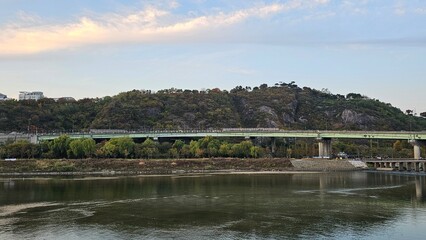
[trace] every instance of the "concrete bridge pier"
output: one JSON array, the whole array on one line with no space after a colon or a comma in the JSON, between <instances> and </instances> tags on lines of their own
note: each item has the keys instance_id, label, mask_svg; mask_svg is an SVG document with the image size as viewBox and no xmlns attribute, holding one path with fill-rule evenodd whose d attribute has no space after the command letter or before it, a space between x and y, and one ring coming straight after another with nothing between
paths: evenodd
<instances>
[{"instance_id":1,"label":"concrete bridge pier","mask_svg":"<svg viewBox=\"0 0 426 240\"><path fill-rule=\"evenodd\" d=\"M271 137L271 151L272 155L275 155L276 149L276 139L275 137Z\"/></svg>"},{"instance_id":2,"label":"concrete bridge pier","mask_svg":"<svg viewBox=\"0 0 426 240\"><path fill-rule=\"evenodd\" d=\"M322 158L329 158L331 155L331 139L327 138L326 138L319 139L319 143L318 141L319 147L319 157Z\"/></svg>"},{"instance_id":3,"label":"concrete bridge pier","mask_svg":"<svg viewBox=\"0 0 426 240\"><path fill-rule=\"evenodd\" d=\"M398 166L400 167L398 167L399 171L403 171L404 169L404 162L399 162Z\"/></svg>"},{"instance_id":4,"label":"concrete bridge pier","mask_svg":"<svg viewBox=\"0 0 426 240\"><path fill-rule=\"evenodd\" d=\"M36 135L31 135L30 139L30 143L34 144L38 144L39 143L38 138L38 136Z\"/></svg>"},{"instance_id":5,"label":"concrete bridge pier","mask_svg":"<svg viewBox=\"0 0 426 240\"><path fill-rule=\"evenodd\" d=\"M414 168L416 172L419 172L420 170L420 163L419 162L415 162L414 164Z\"/></svg>"},{"instance_id":6,"label":"concrete bridge pier","mask_svg":"<svg viewBox=\"0 0 426 240\"><path fill-rule=\"evenodd\" d=\"M421 145L422 143L420 141L416 140L409 140L409 141L413 147L414 149L414 159L418 160L421 159Z\"/></svg>"},{"instance_id":7,"label":"concrete bridge pier","mask_svg":"<svg viewBox=\"0 0 426 240\"><path fill-rule=\"evenodd\" d=\"M406 169L407 171L411 171L412 169L412 163L411 162L407 162L406 165Z\"/></svg>"}]
</instances>

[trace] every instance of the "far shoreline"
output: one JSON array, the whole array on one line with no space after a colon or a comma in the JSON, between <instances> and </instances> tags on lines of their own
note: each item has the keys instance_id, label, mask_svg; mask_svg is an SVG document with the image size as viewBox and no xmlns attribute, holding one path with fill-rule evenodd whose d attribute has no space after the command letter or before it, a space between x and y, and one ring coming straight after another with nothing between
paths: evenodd
<instances>
[{"instance_id":1,"label":"far shoreline","mask_svg":"<svg viewBox=\"0 0 426 240\"><path fill-rule=\"evenodd\" d=\"M362 169L355 167L346 160L304 159L273 158L200 158L198 159L77 159L59 159L39 160L35 159L11 161L0 161L0 177L29 177L33 176L42 177L68 176L72 177L79 176L111 177L122 176L177 176L181 175L188 176L192 175L247 174L253 175L268 174L292 174L315 173L360 171Z\"/></svg>"},{"instance_id":2,"label":"far shoreline","mask_svg":"<svg viewBox=\"0 0 426 240\"><path fill-rule=\"evenodd\" d=\"M285 171L216 171L194 172L180 172L176 173L154 174L149 174L130 172L35 172L13 173L0 173L0 179L11 179L11 180L24 178L27 179L35 178L40 179L50 179L56 177L72 177L73 180L82 179L103 179L127 177L199 177L213 175L279 175L302 174L325 174L343 172L358 172L363 170L330 171L313 171L291 170Z\"/></svg>"}]
</instances>

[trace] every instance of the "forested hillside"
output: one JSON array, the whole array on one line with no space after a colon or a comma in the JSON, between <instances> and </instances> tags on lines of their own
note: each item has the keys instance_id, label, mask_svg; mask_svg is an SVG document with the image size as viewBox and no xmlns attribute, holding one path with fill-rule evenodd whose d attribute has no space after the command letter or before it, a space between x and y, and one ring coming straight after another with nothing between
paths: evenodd
<instances>
[{"instance_id":1,"label":"forested hillside","mask_svg":"<svg viewBox=\"0 0 426 240\"><path fill-rule=\"evenodd\" d=\"M237 86L229 92L216 89L209 89L204 91L173 89L162 90L155 93L144 90L135 90L123 93L110 97L72 101L45 99L37 101L0 101L0 131L5 133L15 131L23 132L30 131L72 131L92 129L179 129L198 128L202 129L215 128L256 127L292 129L379 130L426 130L426 119L415 116L409 111L402 111L388 104L353 93L346 96L332 94L325 90L321 91L305 87L301 88L293 83L278 83L273 86L262 85L254 88Z\"/></svg>"}]
</instances>

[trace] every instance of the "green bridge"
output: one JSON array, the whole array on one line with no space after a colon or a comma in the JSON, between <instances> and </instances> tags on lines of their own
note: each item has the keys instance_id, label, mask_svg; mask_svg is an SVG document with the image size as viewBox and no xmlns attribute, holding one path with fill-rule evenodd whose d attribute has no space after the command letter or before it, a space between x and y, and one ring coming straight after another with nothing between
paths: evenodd
<instances>
[{"instance_id":1,"label":"green bridge","mask_svg":"<svg viewBox=\"0 0 426 240\"><path fill-rule=\"evenodd\" d=\"M426 131L419 132L395 131L327 131L319 130L315 131L309 130L288 130L261 128L226 128L218 130L178 130L156 131L136 131L114 130L94 130L87 132L61 133L43 134L39 134L31 136L31 141L35 143L45 140L53 140L61 135L66 134L74 139L79 138L108 139L122 137L129 137L135 139L143 139L150 138L155 140L162 139L170 139L189 138L194 139L208 136L220 138L245 138L247 139L260 137L265 138L273 138L272 148L274 148L275 142L275 138L313 138L318 140L319 146L319 157L329 157L331 153L331 139L366 139L389 140L408 140L414 147L414 159L421 159L421 145L426 142Z\"/></svg>"}]
</instances>

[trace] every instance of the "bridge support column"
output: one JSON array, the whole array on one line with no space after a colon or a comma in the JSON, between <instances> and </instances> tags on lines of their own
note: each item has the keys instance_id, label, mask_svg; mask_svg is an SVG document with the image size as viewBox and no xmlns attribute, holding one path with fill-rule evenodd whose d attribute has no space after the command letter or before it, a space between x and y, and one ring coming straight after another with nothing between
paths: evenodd
<instances>
[{"instance_id":1,"label":"bridge support column","mask_svg":"<svg viewBox=\"0 0 426 240\"><path fill-rule=\"evenodd\" d=\"M407 171L411 171L412 169L412 162L408 162L407 161L406 166Z\"/></svg>"},{"instance_id":2,"label":"bridge support column","mask_svg":"<svg viewBox=\"0 0 426 240\"><path fill-rule=\"evenodd\" d=\"M322 138L324 139L319 139L319 143L318 141L319 147L319 157L322 158L329 158L331 155L331 139Z\"/></svg>"},{"instance_id":3,"label":"bridge support column","mask_svg":"<svg viewBox=\"0 0 426 240\"><path fill-rule=\"evenodd\" d=\"M416 140L410 140L409 142L411 143L414 149L414 159L419 160L417 159L421 159L421 142Z\"/></svg>"},{"instance_id":4,"label":"bridge support column","mask_svg":"<svg viewBox=\"0 0 426 240\"><path fill-rule=\"evenodd\" d=\"M276 151L276 141L275 137L271 137L271 150L272 156L274 156Z\"/></svg>"},{"instance_id":5,"label":"bridge support column","mask_svg":"<svg viewBox=\"0 0 426 240\"><path fill-rule=\"evenodd\" d=\"M414 164L414 168L416 172L419 172L420 170L420 163L419 162L415 162Z\"/></svg>"},{"instance_id":6,"label":"bridge support column","mask_svg":"<svg viewBox=\"0 0 426 240\"><path fill-rule=\"evenodd\" d=\"M34 144L38 144L39 143L38 138L38 136L36 135L31 135L30 140L30 142Z\"/></svg>"},{"instance_id":7,"label":"bridge support column","mask_svg":"<svg viewBox=\"0 0 426 240\"><path fill-rule=\"evenodd\" d=\"M399 171L403 171L404 169L404 162L399 162L398 166L400 167L398 167Z\"/></svg>"}]
</instances>

